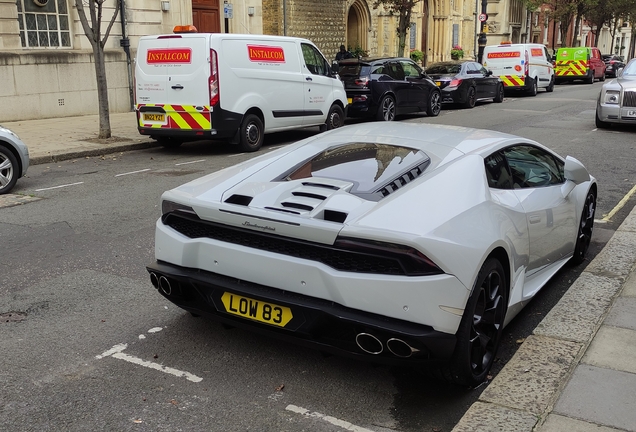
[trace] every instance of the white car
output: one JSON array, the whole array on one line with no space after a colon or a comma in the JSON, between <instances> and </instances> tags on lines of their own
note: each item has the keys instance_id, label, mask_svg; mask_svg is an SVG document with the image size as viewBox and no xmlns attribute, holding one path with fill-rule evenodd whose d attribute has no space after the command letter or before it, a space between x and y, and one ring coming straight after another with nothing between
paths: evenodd
<instances>
[{"instance_id":1,"label":"white car","mask_svg":"<svg viewBox=\"0 0 636 432\"><path fill-rule=\"evenodd\" d=\"M610 128L612 124L627 124L636 125L636 59L632 59L627 64L623 70L618 72L618 77L604 83L601 90L597 101L595 121L597 128L604 129Z\"/></svg>"},{"instance_id":2,"label":"white car","mask_svg":"<svg viewBox=\"0 0 636 432\"><path fill-rule=\"evenodd\" d=\"M0 125L0 195L9 193L13 188L19 178L25 176L29 165L29 153L27 147L14 132Z\"/></svg>"},{"instance_id":3,"label":"white car","mask_svg":"<svg viewBox=\"0 0 636 432\"><path fill-rule=\"evenodd\" d=\"M170 301L195 315L208 315L228 324L291 340L327 351L380 362L430 366L452 382L473 386L485 380L499 346L502 329L568 260L578 264L585 259L593 228L597 189L596 181L581 163L572 157L563 158L532 140L497 132L450 126L382 122L346 126L304 140L165 192L162 196L162 215L156 224L156 262L147 267L153 286Z\"/></svg>"}]
</instances>

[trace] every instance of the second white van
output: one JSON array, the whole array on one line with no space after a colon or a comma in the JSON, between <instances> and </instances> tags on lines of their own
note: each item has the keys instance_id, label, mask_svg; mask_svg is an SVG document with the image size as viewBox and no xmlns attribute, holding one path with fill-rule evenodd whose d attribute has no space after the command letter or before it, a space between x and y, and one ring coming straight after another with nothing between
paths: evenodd
<instances>
[{"instance_id":1,"label":"second white van","mask_svg":"<svg viewBox=\"0 0 636 432\"><path fill-rule=\"evenodd\" d=\"M135 64L135 100L139 133L156 139L166 146L177 146L186 141L206 139L224 139L238 145L241 151L257 151L261 146L266 133L313 126L330 129L342 126L346 115L347 97L341 81L318 48L308 39L278 36L198 33L190 25L185 29L175 28L175 34L147 36L140 38Z\"/></svg>"}]
</instances>

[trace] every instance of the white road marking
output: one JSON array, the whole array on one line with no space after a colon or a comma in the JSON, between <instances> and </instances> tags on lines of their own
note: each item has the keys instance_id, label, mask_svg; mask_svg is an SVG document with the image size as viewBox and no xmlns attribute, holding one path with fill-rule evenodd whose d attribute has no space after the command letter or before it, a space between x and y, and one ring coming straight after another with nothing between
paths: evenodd
<instances>
[{"instance_id":1,"label":"white road marking","mask_svg":"<svg viewBox=\"0 0 636 432\"><path fill-rule=\"evenodd\" d=\"M123 353L123 351L127 348L127 344L118 344L101 354L96 356L97 359L102 359L106 357L110 357L122 360L141 366L167 373L177 377L184 377L188 380L196 383L200 382L204 379L190 373L156 363L148 361Z\"/></svg>"},{"instance_id":2,"label":"white road marking","mask_svg":"<svg viewBox=\"0 0 636 432\"><path fill-rule=\"evenodd\" d=\"M608 214L603 217L603 221L607 222L608 221L624 206L631 197L633 195L636 193L636 185L635 185L612 210Z\"/></svg>"},{"instance_id":3,"label":"white road marking","mask_svg":"<svg viewBox=\"0 0 636 432\"><path fill-rule=\"evenodd\" d=\"M130 172L119 174L115 175L115 177L123 176L133 174L140 173L148 171L150 171L150 169L145 169L141 170Z\"/></svg>"},{"instance_id":4,"label":"white road marking","mask_svg":"<svg viewBox=\"0 0 636 432\"><path fill-rule=\"evenodd\" d=\"M190 164L203 162L206 160L195 160L197 161L192 161L180 163L175 164L175 166L178 166Z\"/></svg>"},{"instance_id":5,"label":"white road marking","mask_svg":"<svg viewBox=\"0 0 636 432\"><path fill-rule=\"evenodd\" d=\"M139 339L142 340L142 339L146 339L146 336L142 334L140 336L139 334Z\"/></svg>"},{"instance_id":6,"label":"white road marking","mask_svg":"<svg viewBox=\"0 0 636 432\"><path fill-rule=\"evenodd\" d=\"M342 428L348 431L357 432L374 432L368 429L354 425L346 421L340 420L339 419L316 412L310 412L307 409L293 405L287 405L286 410L294 412L308 417L312 417L320 419L326 421L331 424Z\"/></svg>"},{"instance_id":7,"label":"white road marking","mask_svg":"<svg viewBox=\"0 0 636 432\"><path fill-rule=\"evenodd\" d=\"M156 370L167 373L173 375L177 377L184 377L189 381L197 383L202 381L204 379L190 373L173 368L169 367L156 363L148 361L126 354L122 352L118 352L114 354L111 357L119 359L141 366Z\"/></svg>"},{"instance_id":8,"label":"white road marking","mask_svg":"<svg viewBox=\"0 0 636 432\"><path fill-rule=\"evenodd\" d=\"M247 153L240 153L236 154L229 155L226 157L235 157L240 156L245 154Z\"/></svg>"},{"instance_id":9,"label":"white road marking","mask_svg":"<svg viewBox=\"0 0 636 432\"><path fill-rule=\"evenodd\" d=\"M79 182L75 183L62 185L57 186L48 188L36 189L36 191L43 191L60 188L71 186L79 185L85 183L83 182Z\"/></svg>"},{"instance_id":10,"label":"white road marking","mask_svg":"<svg viewBox=\"0 0 636 432\"><path fill-rule=\"evenodd\" d=\"M155 327L150 329L149 328L148 333L155 333L160 331L164 329L161 327Z\"/></svg>"}]
</instances>

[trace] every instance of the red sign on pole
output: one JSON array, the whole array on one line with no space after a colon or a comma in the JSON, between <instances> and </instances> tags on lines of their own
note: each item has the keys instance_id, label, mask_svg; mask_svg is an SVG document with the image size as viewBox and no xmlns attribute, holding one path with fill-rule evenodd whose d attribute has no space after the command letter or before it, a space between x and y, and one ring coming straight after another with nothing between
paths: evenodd
<instances>
[{"instance_id":1,"label":"red sign on pole","mask_svg":"<svg viewBox=\"0 0 636 432\"><path fill-rule=\"evenodd\" d=\"M484 13L481 13L478 17L478 18L480 22L484 22L487 21L488 17L488 15Z\"/></svg>"}]
</instances>

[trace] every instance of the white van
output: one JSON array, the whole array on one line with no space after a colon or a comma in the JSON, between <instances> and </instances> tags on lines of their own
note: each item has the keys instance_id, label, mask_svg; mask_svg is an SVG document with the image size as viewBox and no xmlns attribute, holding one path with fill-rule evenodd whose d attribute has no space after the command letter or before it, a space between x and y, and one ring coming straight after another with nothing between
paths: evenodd
<instances>
[{"instance_id":1,"label":"white van","mask_svg":"<svg viewBox=\"0 0 636 432\"><path fill-rule=\"evenodd\" d=\"M499 45L491 45L484 48L482 60L483 66L492 71L494 76L499 76L503 83L506 91L513 90L521 90L532 96L536 96L538 88L544 88L548 93L553 91L555 82L554 71L550 56L544 44L514 44L505 42Z\"/></svg>"},{"instance_id":2,"label":"white van","mask_svg":"<svg viewBox=\"0 0 636 432\"><path fill-rule=\"evenodd\" d=\"M187 29L176 28L173 34L140 37L135 66L135 100L139 133L148 135L167 146L177 146L186 141L205 139L226 139L239 146L241 151L256 151L261 147L265 133L319 125L323 129L332 129L343 125L347 103L347 99L343 84L318 48L310 40L279 36L199 33L191 26L183 26Z\"/></svg>"}]
</instances>

